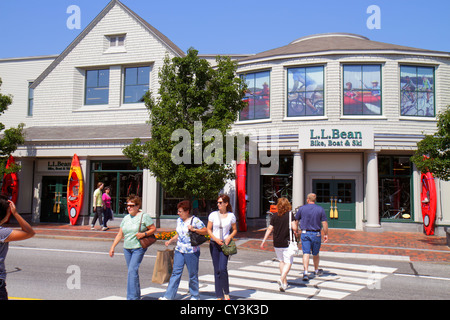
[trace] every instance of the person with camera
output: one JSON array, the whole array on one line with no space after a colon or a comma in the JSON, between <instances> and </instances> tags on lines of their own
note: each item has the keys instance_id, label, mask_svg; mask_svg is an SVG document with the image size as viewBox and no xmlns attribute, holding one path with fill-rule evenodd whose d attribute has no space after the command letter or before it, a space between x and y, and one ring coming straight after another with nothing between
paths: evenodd
<instances>
[{"instance_id":1,"label":"person with camera","mask_svg":"<svg viewBox=\"0 0 450 320\"><path fill-rule=\"evenodd\" d=\"M6 288L6 276L5 259L8 252L9 242L25 240L32 237L36 234L33 229L18 213L14 203L8 199L8 197L2 194L0 197L0 300L8 300L8 296ZM16 219L22 229L19 230L3 227L3 224L8 221L11 215Z\"/></svg>"}]
</instances>

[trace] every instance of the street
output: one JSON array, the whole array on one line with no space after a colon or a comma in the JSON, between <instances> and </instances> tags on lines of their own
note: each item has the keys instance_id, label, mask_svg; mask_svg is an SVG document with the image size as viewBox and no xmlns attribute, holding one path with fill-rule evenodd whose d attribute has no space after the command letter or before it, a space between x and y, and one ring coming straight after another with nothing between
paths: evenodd
<instances>
[{"instance_id":1,"label":"street","mask_svg":"<svg viewBox=\"0 0 450 320\"><path fill-rule=\"evenodd\" d=\"M280 292L276 283L278 276L278 263L273 260L275 253L246 250L240 250L229 262L230 291L232 299L269 300L370 300L374 299L393 300L413 300L420 299L441 300L450 298L450 269L448 263L433 263L371 259L344 258L329 253L323 256L321 266L324 270L324 276L309 279L308 284L301 281L301 257L296 257L288 279L289 287L284 294ZM10 299L77 300L107 300L126 299L126 278L127 270L121 244L117 246L114 258L108 256L111 241L88 241L33 238L25 241L12 243L6 259L7 279L7 288ZM161 241L156 243L147 252L140 268L141 289L144 299L156 299L164 294L166 286L152 283L151 279L157 250L165 248ZM208 245L202 245L199 276L201 299L214 299L214 275ZM187 285L187 272L185 271L178 291L180 299L189 299Z\"/></svg>"}]
</instances>

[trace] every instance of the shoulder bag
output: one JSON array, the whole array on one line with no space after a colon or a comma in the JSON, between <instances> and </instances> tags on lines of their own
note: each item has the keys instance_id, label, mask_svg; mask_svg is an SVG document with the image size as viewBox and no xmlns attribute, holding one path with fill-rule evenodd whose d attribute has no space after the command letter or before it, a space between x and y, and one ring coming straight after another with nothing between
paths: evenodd
<instances>
[{"instance_id":1,"label":"shoulder bag","mask_svg":"<svg viewBox=\"0 0 450 320\"><path fill-rule=\"evenodd\" d=\"M154 234L151 234L146 237L139 239L141 245L143 249L146 249L150 246L155 243L157 239L156 238ZM141 230L141 226L143 215L146 214L142 212L139 224L139 227L138 232L142 232Z\"/></svg>"},{"instance_id":2,"label":"shoulder bag","mask_svg":"<svg viewBox=\"0 0 450 320\"><path fill-rule=\"evenodd\" d=\"M287 252L289 255L290 256L295 256L300 254L300 253L296 239L292 229L292 223L291 225L292 220L292 216L293 212L291 211L288 212L289 216L289 244Z\"/></svg>"},{"instance_id":3,"label":"shoulder bag","mask_svg":"<svg viewBox=\"0 0 450 320\"><path fill-rule=\"evenodd\" d=\"M189 231L189 235L191 244L191 246L198 246L202 244L208 240L208 239L205 235L197 234L199 233ZM191 226L193 223L193 219L194 221L195 216L193 216L191 222Z\"/></svg>"},{"instance_id":4,"label":"shoulder bag","mask_svg":"<svg viewBox=\"0 0 450 320\"><path fill-rule=\"evenodd\" d=\"M230 256L236 254L237 252L237 248L234 239L231 239L230 243L227 246L223 238L223 229L220 214L220 212L218 212L218 217L220 225L220 236L222 241L223 239L223 243L221 247L222 251L226 256Z\"/></svg>"}]
</instances>

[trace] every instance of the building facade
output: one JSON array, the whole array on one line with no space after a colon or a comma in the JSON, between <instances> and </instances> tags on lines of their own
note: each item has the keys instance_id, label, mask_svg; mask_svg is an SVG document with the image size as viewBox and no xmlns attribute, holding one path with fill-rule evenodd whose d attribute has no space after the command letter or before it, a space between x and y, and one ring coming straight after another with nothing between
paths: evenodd
<instances>
[{"instance_id":1,"label":"building facade","mask_svg":"<svg viewBox=\"0 0 450 320\"><path fill-rule=\"evenodd\" d=\"M318 196L318 203L327 210L330 227L373 231L384 230L421 231L422 225L420 194L420 174L409 159L424 134L433 134L436 129L436 115L450 104L450 53L412 48L372 41L362 36L351 34L323 34L300 38L285 46L257 54L233 56L238 62L238 73L246 82L248 107L241 111L233 131L253 136L259 151L268 155L248 164L247 193L248 197L247 220L265 218L270 206L281 196L287 196L295 207L303 204L308 193L315 192ZM138 136L144 141L151 138L147 111L142 100L143 92L158 90L158 73L165 57L181 57L186 54L161 33L120 2L113 0L59 56L0 60L0 76L3 80L2 92L14 94L14 102L1 121L10 127L22 122L26 124L26 142L14 155L23 167L20 173L19 211L32 214L33 221L68 222L67 212L54 213L52 209L55 200L63 204L72 155L76 153L80 158L87 188L80 223L88 224L92 203L91 195L97 182L102 181L112 189L114 213L119 217L125 213L124 201L131 192L143 197L143 209L156 217L161 225L171 224L176 216L176 199L165 193L148 170L134 167L121 150ZM444 195L450 193L450 184L436 179L438 234L450 223L449 201ZM214 202L201 200L193 205L201 216L215 209ZM233 181L224 190L233 194ZM214 56L203 56L211 62Z\"/></svg>"}]
</instances>

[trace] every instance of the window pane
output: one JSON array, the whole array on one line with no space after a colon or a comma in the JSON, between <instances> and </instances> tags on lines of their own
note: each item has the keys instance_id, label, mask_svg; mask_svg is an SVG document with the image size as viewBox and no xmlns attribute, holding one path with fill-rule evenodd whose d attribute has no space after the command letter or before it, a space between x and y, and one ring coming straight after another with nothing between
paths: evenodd
<instances>
[{"instance_id":1,"label":"window pane","mask_svg":"<svg viewBox=\"0 0 450 320\"><path fill-rule=\"evenodd\" d=\"M287 112L288 116L301 116L324 115L323 90L324 85L323 80L323 66L316 66L318 67L293 68L288 70L288 105Z\"/></svg>"},{"instance_id":2,"label":"window pane","mask_svg":"<svg viewBox=\"0 0 450 320\"><path fill-rule=\"evenodd\" d=\"M401 74L400 80L401 94L400 108L401 106L401 115L408 116L426 116L433 117L435 116L434 91L434 68L430 67L400 66Z\"/></svg>"},{"instance_id":3,"label":"window pane","mask_svg":"<svg viewBox=\"0 0 450 320\"><path fill-rule=\"evenodd\" d=\"M124 103L131 103L144 102L144 98L143 98L145 94L148 90L148 85L137 85L135 86L126 86L125 88Z\"/></svg>"},{"instance_id":4,"label":"window pane","mask_svg":"<svg viewBox=\"0 0 450 320\"><path fill-rule=\"evenodd\" d=\"M87 88L86 93L86 104L108 104L109 90L109 88Z\"/></svg>"},{"instance_id":5,"label":"window pane","mask_svg":"<svg viewBox=\"0 0 450 320\"><path fill-rule=\"evenodd\" d=\"M137 68L126 68L125 71L125 84L126 86L131 85L136 85L137 83Z\"/></svg>"},{"instance_id":6,"label":"window pane","mask_svg":"<svg viewBox=\"0 0 450 320\"><path fill-rule=\"evenodd\" d=\"M248 103L248 106L243 109L240 113L240 120L244 120L263 119L270 117L270 72L266 72L262 72L244 75L243 74L242 78L247 85L247 90L243 99L244 101Z\"/></svg>"},{"instance_id":7,"label":"window pane","mask_svg":"<svg viewBox=\"0 0 450 320\"><path fill-rule=\"evenodd\" d=\"M86 87L90 88L91 87L96 87L98 84L98 70L88 70L86 73Z\"/></svg>"},{"instance_id":8,"label":"window pane","mask_svg":"<svg viewBox=\"0 0 450 320\"><path fill-rule=\"evenodd\" d=\"M99 76L98 82L98 86L101 87L109 87L109 69L105 69L107 70L99 70L98 73L98 78Z\"/></svg>"},{"instance_id":9,"label":"window pane","mask_svg":"<svg viewBox=\"0 0 450 320\"><path fill-rule=\"evenodd\" d=\"M142 67L138 68L138 76L137 83L141 85L145 85L144 84L148 85L150 81L149 82L150 72L150 67Z\"/></svg>"},{"instance_id":10,"label":"window pane","mask_svg":"<svg viewBox=\"0 0 450 320\"><path fill-rule=\"evenodd\" d=\"M381 115L381 66L377 65L348 65L343 67L344 73L344 97L343 110L344 115Z\"/></svg>"}]
</instances>

